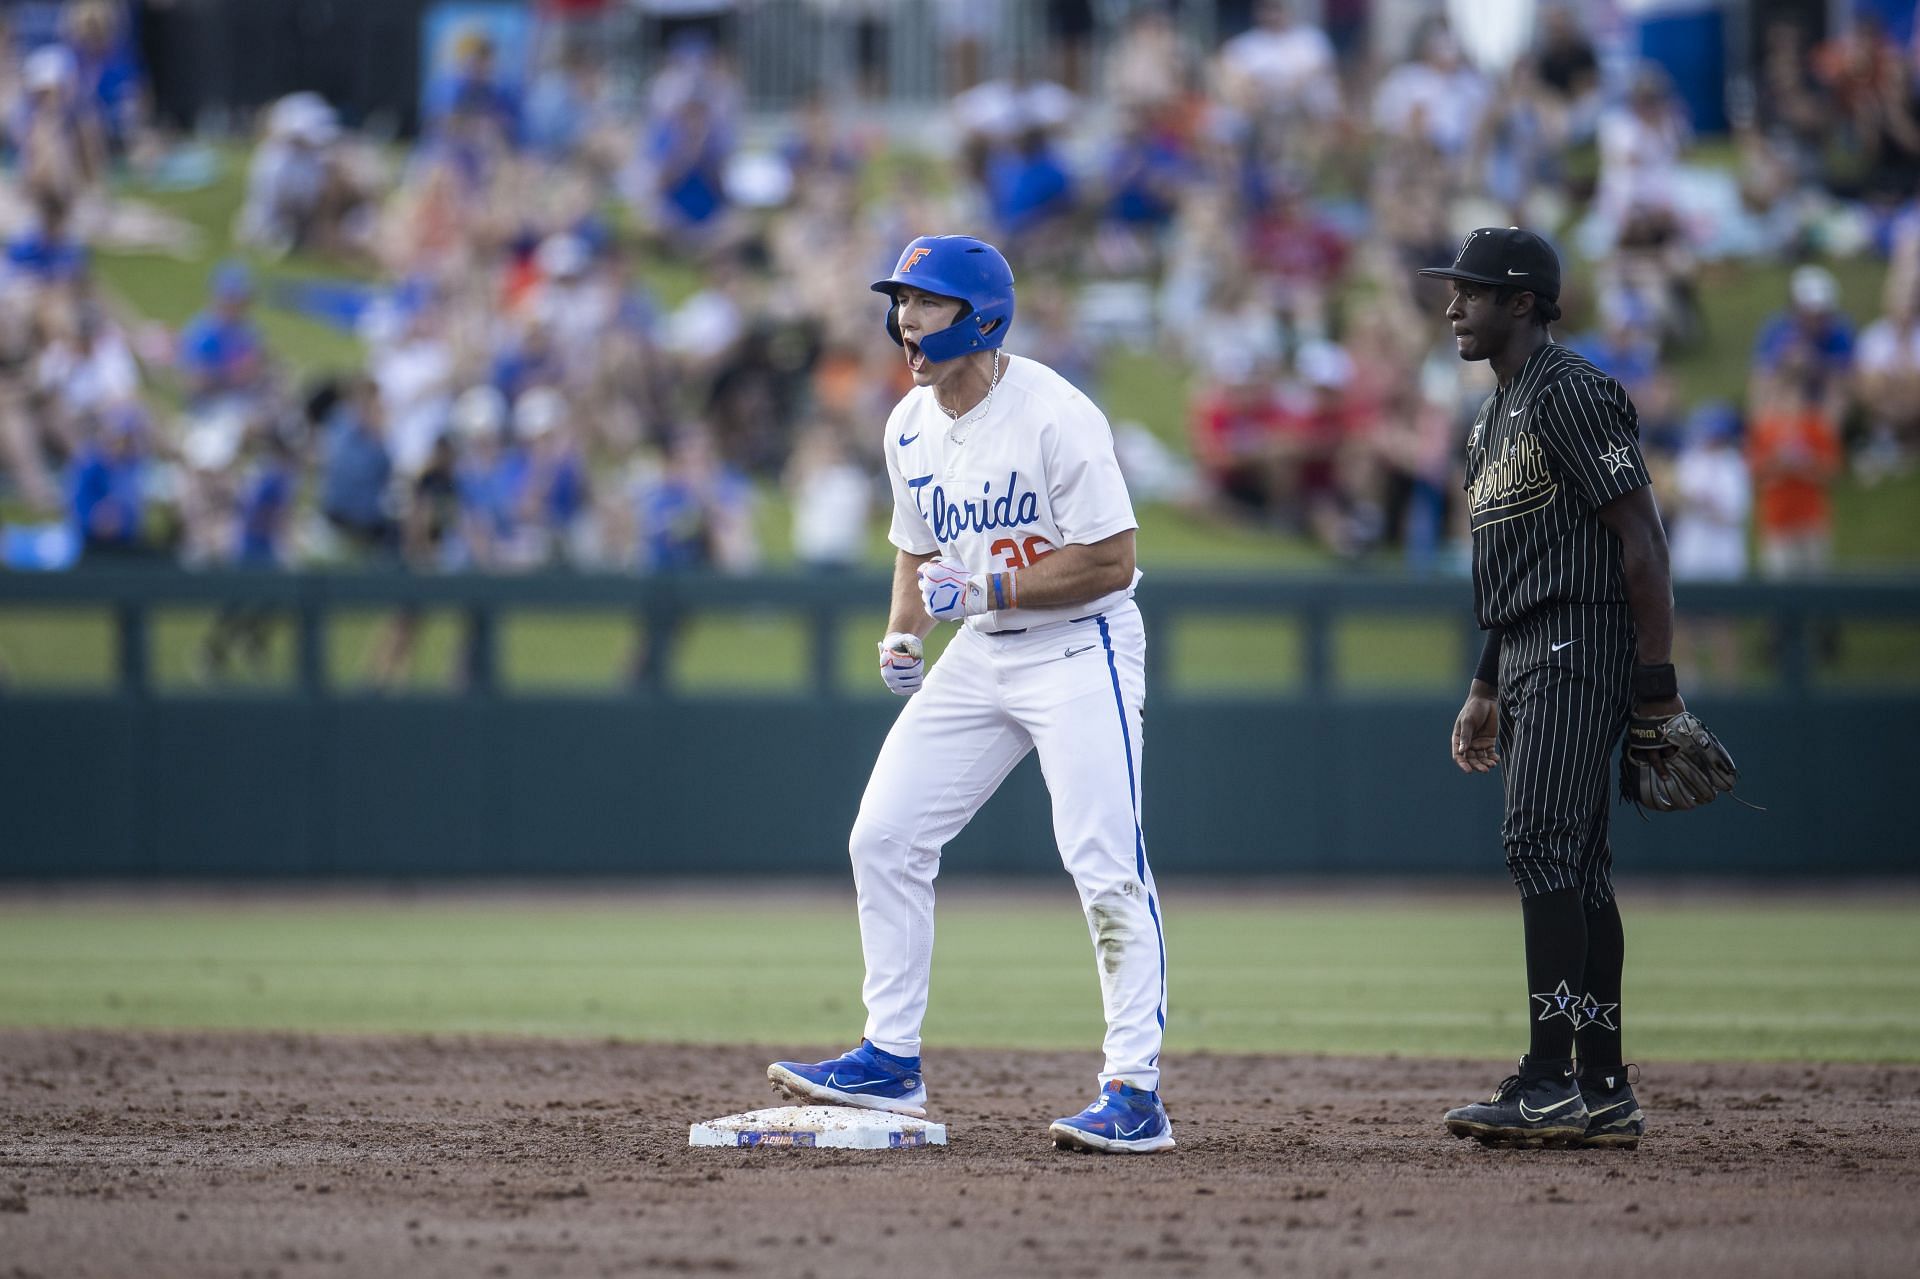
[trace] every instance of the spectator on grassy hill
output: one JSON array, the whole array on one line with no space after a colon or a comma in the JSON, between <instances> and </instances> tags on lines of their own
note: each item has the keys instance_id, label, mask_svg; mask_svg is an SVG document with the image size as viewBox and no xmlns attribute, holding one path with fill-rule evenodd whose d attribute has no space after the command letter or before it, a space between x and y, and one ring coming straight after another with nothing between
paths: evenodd
<instances>
[{"instance_id":1,"label":"spectator on grassy hill","mask_svg":"<svg viewBox=\"0 0 1920 1279\"><path fill-rule=\"evenodd\" d=\"M8 132L16 158L15 169L25 187L57 193L69 207L99 193L106 177L107 160L105 134L92 102L81 100L77 83L78 70L71 50L54 43L35 50L25 58L21 70L19 99L9 107Z\"/></svg>"},{"instance_id":2,"label":"spectator on grassy hill","mask_svg":"<svg viewBox=\"0 0 1920 1279\"><path fill-rule=\"evenodd\" d=\"M1682 448L1672 470L1670 491L1662 495L1664 512L1668 521L1673 575L1676 581L1728 581L1745 577L1748 565L1748 528L1753 502L1753 479L1741 450L1741 423L1738 413L1730 403L1706 403L1695 410L1687 420Z\"/></svg>"},{"instance_id":3,"label":"spectator on grassy hill","mask_svg":"<svg viewBox=\"0 0 1920 1279\"><path fill-rule=\"evenodd\" d=\"M746 572L758 564L759 552L753 524L754 496L750 480L722 460L705 429L694 428L681 431L673 440L662 466L638 477L633 492L639 566L646 572L669 573L709 570Z\"/></svg>"},{"instance_id":4,"label":"spectator on grassy hill","mask_svg":"<svg viewBox=\"0 0 1920 1279\"><path fill-rule=\"evenodd\" d=\"M456 372L456 353L448 331L447 306L434 288L422 280L405 282L387 307L363 320L363 334L369 345L368 372L382 397L387 438L396 469L403 475L416 474L447 423Z\"/></svg>"},{"instance_id":5,"label":"spectator on grassy hill","mask_svg":"<svg viewBox=\"0 0 1920 1279\"><path fill-rule=\"evenodd\" d=\"M734 148L734 137L717 118L707 100L695 96L678 103L667 116L653 124L647 142L647 157L650 174L649 209L657 228L682 249L692 251L711 246L725 230L729 203L724 171Z\"/></svg>"},{"instance_id":6,"label":"spectator on grassy hill","mask_svg":"<svg viewBox=\"0 0 1920 1279\"><path fill-rule=\"evenodd\" d=\"M1163 240L1177 214L1182 192L1195 176L1193 160L1177 133L1142 110L1125 115L1106 162L1105 202L1101 211L1100 259L1112 274L1136 274L1157 268Z\"/></svg>"},{"instance_id":7,"label":"spectator on grassy hill","mask_svg":"<svg viewBox=\"0 0 1920 1279\"><path fill-rule=\"evenodd\" d=\"M82 544L84 560L122 557L142 550L142 527L152 461L149 449L148 426L144 413L135 404L124 404L88 419L86 433L69 467L68 484L71 515Z\"/></svg>"},{"instance_id":8,"label":"spectator on grassy hill","mask_svg":"<svg viewBox=\"0 0 1920 1279\"><path fill-rule=\"evenodd\" d=\"M98 118L108 150L117 157L129 154L141 140L147 123L147 95L138 56L114 4L101 0L89 0L71 5L64 15L64 45L74 61L76 99L88 105Z\"/></svg>"},{"instance_id":9,"label":"spectator on grassy hill","mask_svg":"<svg viewBox=\"0 0 1920 1279\"><path fill-rule=\"evenodd\" d=\"M1583 31L1574 3L1556 3L1543 11L1541 31L1532 60L1533 75L1552 119L1551 128L1553 135L1575 143L1592 138L1602 100L1602 80L1598 58L1591 38Z\"/></svg>"},{"instance_id":10,"label":"spectator on grassy hill","mask_svg":"<svg viewBox=\"0 0 1920 1279\"><path fill-rule=\"evenodd\" d=\"M1920 124L1914 119L1911 77L1900 52L1872 13L1866 13L1831 37L1813 52L1810 63L1816 81L1824 91L1835 130L1827 139L1829 153L1845 154L1844 170L1829 169L1829 185L1843 194L1881 200L1910 196L1920 175Z\"/></svg>"},{"instance_id":11,"label":"spectator on grassy hill","mask_svg":"<svg viewBox=\"0 0 1920 1279\"><path fill-rule=\"evenodd\" d=\"M32 376L43 408L42 435L62 442L62 452L70 452L78 433L76 424L89 415L101 414L136 399L141 389L141 372L122 330L96 299L87 298L74 305L48 309Z\"/></svg>"},{"instance_id":12,"label":"spectator on grassy hill","mask_svg":"<svg viewBox=\"0 0 1920 1279\"><path fill-rule=\"evenodd\" d=\"M1254 26L1224 42L1218 57L1223 74L1246 84L1256 111L1291 120L1322 122L1331 119L1342 107L1334 48L1325 31L1300 17L1298 0L1261 0L1255 9Z\"/></svg>"},{"instance_id":13,"label":"spectator on grassy hill","mask_svg":"<svg viewBox=\"0 0 1920 1279\"><path fill-rule=\"evenodd\" d=\"M961 170L979 185L987 184L989 160L997 153L1019 148L1022 140L1038 132L1044 139L1058 135L1071 124L1080 106L1074 94L1063 86L1040 75L1027 58L1018 59L1008 76L974 85L955 96L948 110L961 136Z\"/></svg>"},{"instance_id":14,"label":"spectator on grassy hill","mask_svg":"<svg viewBox=\"0 0 1920 1279\"><path fill-rule=\"evenodd\" d=\"M239 263L226 263L213 274L211 306L189 321L179 337L179 367L190 412L223 402L238 401L250 404L268 393L270 372L266 344L252 317L254 286L251 273Z\"/></svg>"},{"instance_id":15,"label":"spectator on grassy hill","mask_svg":"<svg viewBox=\"0 0 1920 1279\"><path fill-rule=\"evenodd\" d=\"M483 570L503 570L520 566L521 535L525 527L523 500L528 477L525 452L507 438L510 406L495 388L484 384L466 388L454 402L450 423L459 458L455 476L460 508L459 533L459 567Z\"/></svg>"},{"instance_id":16,"label":"spectator on grassy hill","mask_svg":"<svg viewBox=\"0 0 1920 1279\"><path fill-rule=\"evenodd\" d=\"M1103 91L1109 104L1119 111L1139 113L1149 119L1165 123L1180 110L1194 78L1197 59L1162 4L1148 3L1131 8L1126 17L1124 29L1107 54Z\"/></svg>"},{"instance_id":17,"label":"spectator on grassy hill","mask_svg":"<svg viewBox=\"0 0 1920 1279\"><path fill-rule=\"evenodd\" d=\"M398 527L389 499L394 466L386 438L384 406L377 387L370 378L358 377L349 380L325 418L320 441L320 510L334 532L344 537L353 554L385 556L397 549Z\"/></svg>"},{"instance_id":18,"label":"spectator on grassy hill","mask_svg":"<svg viewBox=\"0 0 1920 1279\"><path fill-rule=\"evenodd\" d=\"M998 228L1000 241L1020 248L1010 250L1030 258L1048 256L1067 247L1068 221L1076 210L1075 181L1050 132L1038 126L1023 131L1013 141L994 145L985 159L984 188L990 214Z\"/></svg>"},{"instance_id":19,"label":"spectator on grassy hill","mask_svg":"<svg viewBox=\"0 0 1920 1279\"><path fill-rule=\"evenodd\" d=\"M1247 237L1247 264L1261 275L1284 331L1305 338L1325 337L1331 329L1331 305L1351 249L1345 234L1319 212L1305 188L1295 180L1276 182L1271 200L1250 215Z\"/></svg>"},{"instance_id":20,"label":"spectator on grassy hill","mask_svg":"<svg viewBox=\"0 0 1920 1279\"><path fill-rule=\"evenodd\" d=\"M467 134L475 144L511 149L520 143L523 127L523 110L518 92L504 80L497 63L497 52L491 36L476 28L461 33L454 42L453 65L429 86L426 96L427 127Z\"/></svg>"},{"instance_id":21,"label":"spectator on grassy hill","mask_svg":"<svg viewBox=\"0 0 1920 1279\"><path fill-rule=\"evenodd\" d=\"M589 514L590 498L587 471L568 399L559 389L535 386L512 404L513 435L525 452L525 477L518 496L518 521L524 532L521 556L529 568L573 559L584 519Z\"/></svg>"},{"instance_id":22,"label":"spectator on grassy hill","mask_svg":"<svg viewBox=\"0 0 1920 1279\"><path fill-rule=\"evenodd\" d=\"M23 293L30 299L45 290L66 287L87 279L90 273L90 253L85 241L72 232L70 199L54 186L31 186L29 200L34 212L32 220L10 237L6 244L4 285L9 296L2 305L17 307Z\"/></svg>"},{"instance_id":23,"label":"spectator on grassy hill","mask_svg":"<svg viewBox=\"0 0 1920 1279\"><path fill-rule=\"evenodd\" d=\"M1774 376L1761 382L1765 394L1751 407L1746 453L1753 478L1760 567L1765 576L1775 579L1816 575L1828 569L1832 553L1832 485L1842 465L1839 425L1819 393L1820 381L1814 366L1819 353L1802 345L1788 350Z\"/></svg>"},{"instance_id":24,"label":"spectator on grassy hill","mask_svg":"<svg viewBox=\"0 0 1920 1279\"><path fill-rule=\"evenodd\" d=\"M802 566L817 572L844 572L859 566L867 556L875 498L875 479L859 463L842 427L829 420L816 420L800 432L784 476L792 508L794 555Z\"/></svg>"},{"instance_id":25,"label":"spectator on grassy hill","mask_svg":"<svg viewBox=\"0 0 1920 1279\"><path fill-rule=\"evenodd\" d=\"M1920 446L1920 313L1913 284L1890 275L1887 287L1888 302L1884 314L1862 331L1855 349L1856 401L1866 422L1867 437L1856 455L1856 468L1866 480L1878 479L1907 470Z\"/></svg>"},{"instance_id":26,"label":"spectator on grassy hill","mask_svg":"<svg viewBox=\"0 0 1920 1279\"><path fill-rule=\"evenodd\" d=\"M340 148L341 131L334 110L317 94L302 92L284 97L267 110L264 134L250 161L245 201L235 222L235 239L279 255L301 250L339 255L363 252L370 234L372 211L368 196L351 173Z\"/></svg>"},{"instance_id":27,"label":"spectator on grassy hill","mask_svg":"<svg viewBox=\"0 0 1920 1279\"><path fill-rule=\"evenodd\" d=\"M1782 401L1805 402L1817 409L1832 428L1837 429L1849 401L1854 347L1853 325L1839 309L1838 283L1829 271L1815 264L1796 267L1789 280L1790 307L1768 318L1755 341L1748 404L1763 407Z\"/></svg>"},{"instance_id":28,"label":"spectator on grassy hill","mask_svg":"<svg viewBox=\"0 0 1920 1279\"><path fill-rule=\"evenodd\" d=\"M1429 20L1416 41L1414 57L1390 70L1375 90L1372 119L1377 131L1406 138L1419 137L1430 143L1438 153L1452 161L1467 154L1492 94L1483 76L1465 60L1454 35L1444 19Z\"/></svg>"},{"instance_id":29,"label":"spectator on grassy hill","mask_svg":"<svg viewBox=\"0 0 1920 1279\"><path fill-rule=\"evenodd\" d=\"M1189 425L1191 450L1222 514L1253 518L1264 523L1278 523L1287 516L1291 490L1286 440L1288 417L1275 383L1273 367L1248 350L1232 350L1220 353L1211 363L1208 377L1198 388L1191 405Z\"/></svg>"}]
</instances>

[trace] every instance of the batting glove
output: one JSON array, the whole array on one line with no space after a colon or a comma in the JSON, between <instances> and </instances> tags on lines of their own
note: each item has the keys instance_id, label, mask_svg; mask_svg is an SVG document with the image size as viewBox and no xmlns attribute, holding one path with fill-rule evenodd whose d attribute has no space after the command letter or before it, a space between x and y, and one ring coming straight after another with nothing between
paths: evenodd
<instances>
[{"instance_id":1,"label":"batting glove","mask_svg":"<svg viewBox=\"0 0 1920 1279\"><path fill-rule=\"evenodd\" d=\"M926 612L937 621L958 620L995 609L993 575L968 572L964 565L940 557L924 562L916 572ZM1005 598L997 607L1012 607L1011 598Z\"/></svg>"},{"instance_id":2,"label":"batting glove","mask_svg":"<svg viewBox=\"0 0 1920 1279\"><path fill-rule=\"evenodd\" d=\"M921 640L910 633L895 632L888 635L879 643L880 671L883 681L891 692L903 697L910 697L921 689L925 670Z\"/></svg>"}]
</instances>

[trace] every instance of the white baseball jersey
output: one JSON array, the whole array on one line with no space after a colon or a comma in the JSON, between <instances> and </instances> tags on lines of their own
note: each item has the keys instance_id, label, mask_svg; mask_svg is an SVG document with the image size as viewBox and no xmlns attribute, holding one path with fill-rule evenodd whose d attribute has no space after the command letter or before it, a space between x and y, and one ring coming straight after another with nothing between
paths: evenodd
<instances>
[{"instance_id":1,"label":"white baseball jersey","mask_svg":"<svg viewBox=\"0 0 1920 1279\"><path fill-rule=\"evenodd\" d=\"M958 420L947 417L929 387L917 387L903 398L889 419L884 453L895 502L889 540L912 555L939 554L962 563L971 573L1017 570L1063 545L1095 543L1137 526L1105 416L1087 397L1047 366L1019 357L1005 357L1001 378L989 399ZM1003 610L974 616L966 624L985 632L1027 628L1110 610L1132 596L1129 588L1068 608Z\"/></svg>"},{"instance_id":2,"label":"white baseball jersey","mask_svg":"<svg viewBox=\"0 0 1920 1279\"><path fill-rule=\"evenodd\" d=\"M850 841L866 970L866 1038L888 1053L918 1056L932 958L934 884L943 850L1023 757L1037 751L1053 806L1052 836L1077 888L1094 947L1106 1026L1102 1083L1113 1078L1155 1090L1165 1018L1166 960L1159 905L1140 818L1146 634L1130 587L1064 608L1006 610L970 618L899 715L876 761ZM930 388L915 388L889 418L885 457L896 496L891 540L909 554L943 553L975 571L1017 570L1063 545L1094 543L1137 526L1104 416L1087 398L1043 364L1013 357L990 401L955 422L938 408Z\"/></svg>"}]
</instances>

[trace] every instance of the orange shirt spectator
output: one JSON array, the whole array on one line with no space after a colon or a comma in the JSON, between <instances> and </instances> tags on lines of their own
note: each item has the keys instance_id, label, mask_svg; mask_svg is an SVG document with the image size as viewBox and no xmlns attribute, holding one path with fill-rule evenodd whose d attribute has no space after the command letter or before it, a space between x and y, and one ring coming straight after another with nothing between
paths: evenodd
<instances>
[{"instance_id":1,"label":"orange shirt spectator","mask_svg":"<svg viewBox=\"0 0 1920 1279\"><path fill-rule=\"evenodd\" d=\"M1814 407L1784 405L1760 412L1751 423L1747 457L1756 483L1758 524L1762 533L1794 534L1826 531L1831 525L1830 487L1841 463L1839 435L1830 421Z\"/></svg>"}]
</instances>

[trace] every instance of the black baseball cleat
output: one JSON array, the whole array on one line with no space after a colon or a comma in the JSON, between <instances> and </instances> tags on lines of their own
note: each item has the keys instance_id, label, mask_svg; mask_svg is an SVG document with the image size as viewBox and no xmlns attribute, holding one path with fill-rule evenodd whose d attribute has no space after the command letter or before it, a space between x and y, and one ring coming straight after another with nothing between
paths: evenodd
<instances>
[{"instance_id":1,"label":"black baseball cleat","mask_svg":"<svg viewBox=\"0 0 1920 1279\"><path fill-rule=\"evenodd\" d=\"M1588 1134L1586 1110L1578 1083L1572 1074L1542 1075L1529 1071L1524 1057L1520 1072L1504 1080L1489 1100L1456 1108L1445 1113L1446 1129L1458 1138L1474 1137L1484 1144L1531 1146L1565 1146L1577 1144Z\"/></svg>"},{"instance_id":2,"label":"black baseball cleat","mask_svg":"<svg viewBox=\"0 0 1920 1279\"><path fill-rule=\"evenodd\" d=\"M1645 1117L1631 1089L1631 1076L1637 1073L1637 1066L1621 1066L1608 1071L1581 1074L1579 1086L1588 1117L1586 1130L1579 1144L1587 1147L1636 1149L1646 1129Z\"/></svg>"}]
</instances>

